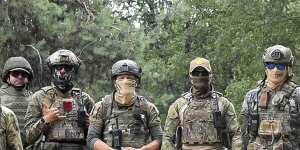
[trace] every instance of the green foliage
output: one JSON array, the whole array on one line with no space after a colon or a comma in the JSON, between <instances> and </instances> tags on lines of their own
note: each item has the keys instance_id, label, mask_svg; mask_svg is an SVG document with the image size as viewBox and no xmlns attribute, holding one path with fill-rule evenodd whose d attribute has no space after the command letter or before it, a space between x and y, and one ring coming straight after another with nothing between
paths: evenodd
<instances>
[{"instance_id":1,"label":"green foliage","mask_svg":"<svg viewBox=\"0 0 300 150\"><path fill-rule=\"evenodd\" d=\"M261 58L264 49L275 44L281 44L291 48L297 60L300 55L300 19L299 15L300 3L294 0L283 1L279 0L268 1L258 0L251 1L239 0L217 0L213 1L195 0L182 1L178 0L152 0L135 2L128 0L121 1L111 0L85 0L81 1L57 0L12 0L0 2L0 66L8 57L21 55L27 58L32 65L37 78L32 85L34 90L49 84L51 77L50 71L44 62L41 70L37 50L44 61L50 53L61 48L70 49L76 53L83 62L76 80L78 86L82 87L93 97L98 101L103 96L110 93L113 89L110 74L110 69L113 63L120 59L128 58L137 61L143 68L142 86L139 92L152 99L159 109L164 119L169 105L173 102L183 93L189 90L188 66L190 61L197 56L205 57L210 59L214 75L214 86L233 102L238 113L245 93L256 86L257 82L263 78L264 74ZM299 65L297 63L293 70L295 74L300 74ZM299 82L299 76L295 76L295 80Z\"/></svg>"}]
</instances>

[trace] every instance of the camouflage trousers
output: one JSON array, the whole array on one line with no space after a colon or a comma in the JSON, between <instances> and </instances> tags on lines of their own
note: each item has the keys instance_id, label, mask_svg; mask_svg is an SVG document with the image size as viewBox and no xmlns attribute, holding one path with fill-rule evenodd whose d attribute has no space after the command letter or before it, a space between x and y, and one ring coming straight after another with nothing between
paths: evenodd
<instances>
[{"instance_id":1,"label":"camouflage trousers","mask_svg":"<svg viewBox=\"0 0 300 150\"><path fill-rule=\"evenodd\" d=\"M81 144L67 143L50 142L49 142L45 142L43 145L43 150L87 150L87 147L86 146Z\"/></svg>"},{"instance_id":2,"label":"camouflage trousers","mask_svg":"<svg viewBox=\"0 0 300 150\"><path fill-rule=\"evenodd\" d=\"M68 143L51 142L42 142L37 145L33 146L32 145L27 147L26 150L88 150L87 146L82 144Z\"/></svg>"},{"instance_id":3,"label":"camouflage trousers","mask_svg":"<svg viewBox=\"0 0 300 150\"><path fill-rule=\"evenodd\" d=\"M217 145L193 145L183 144L182 146L182 150L222 150L225 149L221 147L223 146Z\"/></svg>"}]
</instances>

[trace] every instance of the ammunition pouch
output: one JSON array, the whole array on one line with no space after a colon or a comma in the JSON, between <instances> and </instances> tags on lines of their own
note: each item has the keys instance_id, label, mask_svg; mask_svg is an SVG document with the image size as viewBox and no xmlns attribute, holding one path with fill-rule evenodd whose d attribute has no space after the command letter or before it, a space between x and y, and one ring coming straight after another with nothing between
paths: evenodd
<instances>
[{"instance_id":1,"label":"ammunition pouch","mask_svg":"<svg viewBox=\"0 0 300 150\"><path fill-rule=\"evenodd\" d=\"M248 131L252 136L256 137L258 133L259 123L259 114L255 113L250 113L252 114L248 114L248 123L247 125Z\"/></svg>"},{"instance_id":2,"label":"ammunition pouch","mask_svg":"<svg viewBox=\"0 0 300 150\"><path fill-rule=\"evenodd\" d=\"M112 148L119 150L121 150L122 144L122 131L119 129L115 129L111 131L112 139Z\"/></svg>"},{"instance_id":3,"label":"ammunition pouch","mask_svg":"<svg viewBox=\"0 0 300 150\"><path fill-rule=\"evenodd\" d=\"M87 117L86 115L86 111L83 111L79 110L78 112L77 110L78 116L78 121L77 122L79 127L81 127L85 129L86 125L86 121Z\"/></svg>"},{"instance_id":4,"label":"ammunition pouch","mask_svg":"<svg viewBox=\"0 0 300 150\"><path fill-rule=\"evenodd\" d=\"M259 127L258 134L261 138L265 139L269 139L271 140L277 138L279 138L280 137L282 133L281 134L282 130L281 121L277 120L262 120Z\"/></svg>"}]
</instances>

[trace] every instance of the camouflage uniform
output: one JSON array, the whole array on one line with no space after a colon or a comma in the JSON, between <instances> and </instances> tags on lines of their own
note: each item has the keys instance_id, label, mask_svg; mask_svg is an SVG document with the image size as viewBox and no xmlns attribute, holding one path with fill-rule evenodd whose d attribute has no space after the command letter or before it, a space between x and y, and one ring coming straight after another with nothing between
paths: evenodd
<instances>
[{"instance_id":1,"label":"camouflage uniform","mask_svg":"<svg viewBox=\"0 0 300 150\"><path fill-rule=\"evenodd\" d=\"M52 86L47 86L36 92L32 95L32 99L29 103L25 119L26 119L25 130L26 128L26 134L29 143L33 145L30 149L53 150L80 150L84 149L85 142L85 138L87 131L87 127L86 120L83 116L90 113L94 105L94 102L90 96L79 89L75 88L69 89L69 86L66 91L62 92L59 86L52 82ZM79 66L74 66L79 64L78 59L71 51L67 50L59 50L48 57L48 64L50 68L55 67L54 65L69 65L73 67L78 69ZM60 115L67 116L62 120L50 123L46 123L43 117L43 106L49 106L54 108L58 108Z\"/></svg>"},{"instance_id":2,"label":"camouflage uniform","mask_svg":"<svg viewBox=\"0 0 300 150\"><path fill-rule=\"evenodd\" d=\"M14 113L9 109L3 106L0 106L0 150L23 150L22 141L21 142L20 132L17 119Z\"/></svg>"},{"instance_id":3,"label":"camouflage uniform","mask_svg":"<svg viewBox=\"0 0 300 150\"><path fill-rule=\"evenodd\" d=\"M242 136L244 149L253 150L260 150L264 149L271 150L296 150L300 149L300 117L299 113L300 109L300 88L295 83L291 81L291 76L289 75L281 85L273 89L268 86L266 79L256 88L248 92L245 96L241 112L242 126ZM293 57L290 49L280 45L276 45L267 49L263 57L264 63L282 63L287 65L287 67L292 67L293 61Z\"/></svg>"},{"instance_id":4,"label":"camouflage uniform","mask_svg":"<svg viewBox=\"0 0 300 150\"><path fill-rule=\"evenodd\" d=\"M113 143L118 143L114 140L115 138L114 131L120 131L121 135L119 143L121 147L127 147L140 148L145 145L155 140L161 141L162 135L161 122L159 117L159 113L155 105L150 102L141 96L135 95L133 99L133 103L130 105L124 105L117 102L114 97L116 92L113 93L104 97L100 102L96 103L90 118L91 123L90 124L87 140L88 146L93 149L95 142L100 139L104 142L109 146L117 149ZM137 76L139 82L142 72L138 68L136 63L130 60L121 60L114 64L112 68L112 75L114 81L115 76L125 74L132 74Z\"/></svg>"},{"instance_id":5,"label":"camouflage uniform","mask_svg":"<svg viewBox=\"0 0 300 150\"><path fill-rule=\"evenodd\" d=\"M205 94L201 96L194 94L192 87L189 92L185 93L170 106L166 120L164 128L164 134L163 139L162 150L172 150L176 149L191 150L199 150L197 149L210 150L223 149L224 146L217 130L214 125L216 123L214 120L214 112L221 111L220 119L224 121L222 123L223 127L223 131L227 131L223 136L228 140L229 144L232 142L233 149L238 149L237 147L240 143L239 137L237 133L239 130L237 119L234 107L231 102L221 95L223 94L213 91L211 86L209 91ZM202 67L209 72L211 71L210 65L208 60L201 58L196 58L191 62L190 69L190 74L196 67ZM180 143L183 145L176 145Z\"/></svg>"},{"instance_id":6,"label":"camouflage uniform","mask_svg":"<svg viewBox=\"0 0 300 150\"><path fill-rule=\"evenodd\" d=\"M31 92L27 90L26 85L25 86L21 88L17 88L12 85L8 84L6 80L7 80L9 72L13 70L15 71L20 70L27 72L29 76L29 80L33 79L33 71L29 63L25 58L21 57L10 57L6 62L4 66L2 76L2 81L5 83L0 87L0 92L1 104L12 110L16 115L19 123L19 127L21 131L21 137L24 147L28 146L27 145L24 128L25 120L25 116L30 95L32 94Z\"/></svg>"}]
</instances>

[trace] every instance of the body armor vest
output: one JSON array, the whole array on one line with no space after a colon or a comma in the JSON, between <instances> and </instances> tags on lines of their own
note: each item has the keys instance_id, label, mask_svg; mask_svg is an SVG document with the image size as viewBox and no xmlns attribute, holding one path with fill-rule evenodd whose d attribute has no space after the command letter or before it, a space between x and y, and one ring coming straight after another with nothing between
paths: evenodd
<instances>
[{"instance_id":1,"label":"body armor vest","mask_svg":"<svg viewBox=\"0 0 300 150\"><path fill-rule=\"evenodd\" d=\"M46 138L47 141L54 142L84 142L85 140L84 129L78 125L78 112L80 108L80 107L84 107L81 101L77 97L73 95L65 98L54 95L51 106L59 109L60 115L66 116L63 120L52 124L51 123L49 128L45 134Z\"/></svg>"},{"instance_id":2,"label":"body armor vest","mask_svg":"<svg viewBox=\"0 0 300 150\"><path fill-rule=\"evenodd\" d=\"M19 126L23 144L26 144L25 137L25 132L24 128L25 124L25 115L27 111L27 107L29 102L29 97L32 93L28 91L16 91L13 87L10 87L6 88L1 88L0 91L1 105L5 106L11 110L13 111L17 118Z\"/></svg>"},{"instance_id":3,"label":"body armor vest","mask_svg":"<svg viewBox=\"0 0 300 150\"><path fill-rule=\"evenodd\" d=\"M182 129L182 143L185 144L212 144L221 143L221 141L218 137L216 128L214 126L214 121L213 114L214 110L213 101L211 97L199 100L193 100L190 93L189 93L184 96L184 98L189 102L181 108L179 113Z\"/></svg>"},{"instance_id":4,"label":"body armor vest","mask_svg":"<svg viewBox=\"0 0 300 150\"><path fill-rule=\"evenodd\" d=\"M107 107L107 118L105 122L104 136L104 140L108 145L112 146L113 141L112 140L112 131L118 129L122 131L122 135L121 139L122 147L130 147L139 148L146 144L149 140L149 132L148 130L146 117L147 117L146 111L144 110L142 105L146 105L146 102L142 102L144 101L139 98L136 98L135 103L131 106L119 106L112 100L111 96L105 96L104 101L110 102L109 107Z\"/></svg>"},{"instance_id":5,"label":"body armor vest","mask_svg":"<svg viewBox=\"0 0 300 150\"><path fill-rule=\"evenodd\" d=\"M252 92L247 99L248 109L248 117L254 116L258 116L256 121L257 125L252 125L250 120L250 125L248 122L248 128L256 128L256 129L250 131L249 129L252 141L255 141L253 146L250 144L251 149L257 150L266 149L287 150L291 149L291 145L288 138L292 131L290 122L291 118L291 113L298 113L300 110L293 110L292 111L293 107L297 107L297 103L295 100L295 96L293 93L297 86L291 82L283 85L282 89L274 93L269 91L264 88ZM260 101L264 101L262 105ZM298 112L291 112L296 111Z\"/></svg>"}]
</instances>

